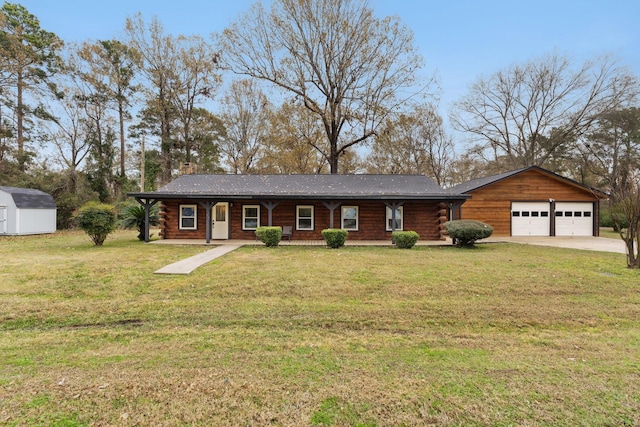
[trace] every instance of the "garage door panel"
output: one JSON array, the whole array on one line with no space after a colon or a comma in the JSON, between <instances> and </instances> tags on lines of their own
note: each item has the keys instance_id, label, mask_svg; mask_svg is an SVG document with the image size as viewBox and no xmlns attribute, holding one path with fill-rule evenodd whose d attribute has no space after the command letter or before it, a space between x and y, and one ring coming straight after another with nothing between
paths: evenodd
<instances>
[{"instance_id":1,"label":"garage door panel","mask_svg":"<svg viewBox=\"0 0 640 427\"><path fill-rule=\"evenodd\" d=\"M593 236L593 203L589 202L557 202L555 208L555 224L556 236Z\"/></svg>"},{"instance_id":2,"label":"garage door panel","mask_svg":"<svg viewBox=\"0 0 640 427\"><path fill-rule=\"evenodd\" d=\"M513 236L550 236L550 204L547 202L513 202L511 209L511 228Z\"/></svg>"}]
</instances>

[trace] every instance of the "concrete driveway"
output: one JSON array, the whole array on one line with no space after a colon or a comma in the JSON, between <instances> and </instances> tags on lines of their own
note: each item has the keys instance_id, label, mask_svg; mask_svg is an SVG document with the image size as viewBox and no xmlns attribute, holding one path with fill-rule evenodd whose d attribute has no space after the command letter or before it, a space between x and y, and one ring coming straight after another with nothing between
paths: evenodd
<instances>
[{"instance_id":1,"label":"concrete driveway","mask_svg":"<svg viewBox=\"0 0 640 427\"><path fill-rule=\"evenodd\" d=\"M508 242L544 246L596 251L626 254L626 248L624 242L620 239L616 239L600 237L548 237L524 236L522 237L492 237L477 242L479 243L488 242Z\"/></svg>"}]
</instances>

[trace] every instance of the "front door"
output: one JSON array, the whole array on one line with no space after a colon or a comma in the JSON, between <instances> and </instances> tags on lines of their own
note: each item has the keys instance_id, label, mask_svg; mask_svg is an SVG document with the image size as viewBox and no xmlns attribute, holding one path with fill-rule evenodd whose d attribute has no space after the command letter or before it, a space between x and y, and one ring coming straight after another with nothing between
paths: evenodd
<instances>
[{"instance_id":1,"label":"front door","mask_svg":"<svg viewBox=\"0 0 640 427\"><path fill-rule=\"evenodd\" d=\"M213 206L213 213L212 217L213 221L212 228L212 239L225 240L229 238L229 202L219 202Z\"/></svg>"}]
</instances>

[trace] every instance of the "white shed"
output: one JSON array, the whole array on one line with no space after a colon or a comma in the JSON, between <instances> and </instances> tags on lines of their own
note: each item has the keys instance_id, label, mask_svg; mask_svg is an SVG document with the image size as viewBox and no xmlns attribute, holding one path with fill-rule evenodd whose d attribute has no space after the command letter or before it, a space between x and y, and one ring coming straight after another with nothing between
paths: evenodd
<instances>
[{"instance_id":1,"label":"white shed","mask_svg":"<svg viewBox=\"0 0 640 427\"><path fill-rule=\"evenodd\" d=\"M40 190L0 186L0 235L20 235L54 233L56 230L56 222L57 208L54 200L52 196Z\"/></svg>"}]
</instances>

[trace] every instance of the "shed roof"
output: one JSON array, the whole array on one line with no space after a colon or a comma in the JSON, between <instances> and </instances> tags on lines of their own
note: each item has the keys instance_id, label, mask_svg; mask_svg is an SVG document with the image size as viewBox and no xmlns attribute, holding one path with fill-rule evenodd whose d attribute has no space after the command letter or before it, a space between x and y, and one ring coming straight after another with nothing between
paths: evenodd
<instances>
[{"instance_id":1,"label":"shed roof","mask_svg":"<svg viewBox=\"0 0 640 427\"><path fill-rule=\"evenodd\" d=\"M171 198L244 198L257 199L280 198L349 199L464 199L468 197L446 191L431 179L423 175L371 175L367 174L357 175L320 174L312 175L270 175L192 174L181 176L154 192L128 194L136 197Z\"/></svg>"},{"instance_id":2,"label":"shed roof","mask_svg":"<svg viewBox=\"0 0 640 427\"><path fill-rule=\"evenodd\" d=\"M0 191L10 194L17 208L24 209L56 209L56 205L52 196L42 191L34 189L0 186Z\"/></svg>"},{"instance_id":3,"label":"shed roof","mask_svg":"<svg viewBox=\"0 0 640 427\"><path fill-rule=\"evenodd\" d=\"M449 188L448 190L455 193L467 194L482 188L503 180L530 170L545 174L555 179L559 180L575 187L579 187L583 190L588 191L596 195L596 197L604 199L608 197L604 192L584 185L576 181L562 176L543 168L536 166L527 167L485 177L474 179L458 185Z\"/></svg>"}]
</instances>

